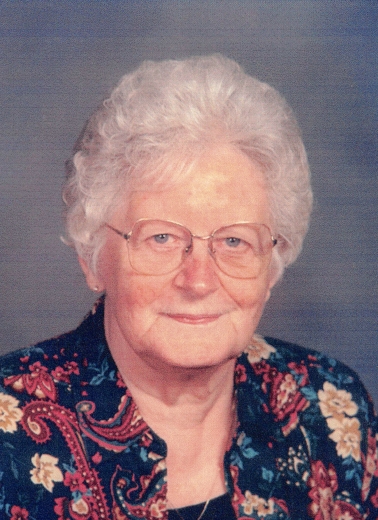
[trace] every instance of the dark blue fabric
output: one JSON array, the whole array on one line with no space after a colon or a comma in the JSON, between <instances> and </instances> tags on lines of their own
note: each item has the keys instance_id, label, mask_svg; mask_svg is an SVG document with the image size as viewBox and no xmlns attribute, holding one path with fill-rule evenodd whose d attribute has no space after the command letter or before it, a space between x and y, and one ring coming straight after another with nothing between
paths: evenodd
<instances>
[{"instance_id":1,"label":"dark blue fabric","mask_svg":"<svg viewBox=\"0 0 378 520\"><path fill-rule=\"evenodd\" d=\"M201 520L231 520L236 519L235 513L232 507L230 496L225 494L210 501L203 515L201 515L205 508L205 503L194 505L176 510L170 510L168 516L168 520L196 520L201 516Z\"/></svg>"}]
</instances>

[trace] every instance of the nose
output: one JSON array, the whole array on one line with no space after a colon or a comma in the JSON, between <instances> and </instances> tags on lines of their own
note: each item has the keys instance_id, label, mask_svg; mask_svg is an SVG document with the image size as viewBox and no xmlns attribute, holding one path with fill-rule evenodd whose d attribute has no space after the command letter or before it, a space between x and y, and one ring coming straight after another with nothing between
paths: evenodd
<instances>
[{"instance_id":1,"label":"nose","mask_svg":"<svg viewBox=\"0 0 378 520\"><path fill-rule=\"evenodd\" d=\"M208 241L193 239L193 243L184 260L180 270L174 280L175 286L183 290L191 297L204 297L216 291L220 284L219 279L216 272L217 268L208 248Z\"/></svg>"}]
</instances>

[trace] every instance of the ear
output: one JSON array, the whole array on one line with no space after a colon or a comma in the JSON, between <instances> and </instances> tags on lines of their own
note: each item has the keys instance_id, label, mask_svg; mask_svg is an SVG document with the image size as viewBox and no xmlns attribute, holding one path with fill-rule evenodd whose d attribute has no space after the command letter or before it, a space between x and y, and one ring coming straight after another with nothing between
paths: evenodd
<instances>
[{"instance_id":1,"label":"ear","mask_svg":"<svg viewBox=\"0 0 378 520\"><path fill-rule=\"evenodd\" d=\"M268 302L269 298L270 300L271 292L271 287L269 287L266 293L265 298L265 303Z\"/></svg>"},{"instance_id":2,"label":"ear","mask_svg":"<svg viewBox=\"0 0 378 520\"><path fill-rule=\"evenodd\" d=\"M271 268L269 274L270 278L268 284L268 286L265 298L265 302L267 302L270 298L272 289L280 279L282 274L278 269Z\"/></svg>"},{"instance_id":3,"label":"ear","mask_svg":"<svg viewBox=\"0 0 378 520\"><path fill-rule=\"evenodd\" d=\"M86 260L79 256L78 255L78 260L82 270L85 276L87 284L90 290L97 292L101 292L105 290L104 284L101 278L96 274L94 272Z\"/></svg>"}]
</instances>

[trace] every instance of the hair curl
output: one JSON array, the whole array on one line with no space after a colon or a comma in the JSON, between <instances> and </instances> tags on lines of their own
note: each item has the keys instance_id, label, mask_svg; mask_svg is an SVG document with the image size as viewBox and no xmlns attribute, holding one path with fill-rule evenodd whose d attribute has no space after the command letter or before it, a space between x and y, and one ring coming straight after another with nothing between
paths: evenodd
<instances>
[{"instance_id":1,"label":"hair curl","mask_svg":"<svg viewBox=\"0 0 378 520\"><path fill-rule=\"evenodd\" d=\"M68 242L75 246L78 254L95 268L98 256L105 239L103 225L128 191L137 184L154 189L177 182L190 173L190 168L209 144L224 143L231 144L248 156L263 171L269 195L274 233L278 235L279 240L274 252L277 279L282 273L284 268L297 258L307 231L312 202L308 161L298 126L292 111L284 99L274 88L246 74L236 62L220 54L177 60L145 61L133 72L124 76L110 95L92 115L80 135L71 158L67 163L67 180L62 194L66 205L66 218Z\"/></svg>"}]
</instances>

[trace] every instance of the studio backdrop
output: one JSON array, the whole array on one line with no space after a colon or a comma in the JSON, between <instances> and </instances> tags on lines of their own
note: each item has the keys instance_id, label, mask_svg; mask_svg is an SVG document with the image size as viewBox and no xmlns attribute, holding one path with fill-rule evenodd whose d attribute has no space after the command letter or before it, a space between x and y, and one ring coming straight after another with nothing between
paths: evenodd
<instances>
[{"instance_id":1,"label":"studio backdrop","mask_svg":"<svg viewBox=\"0 0 378 520\"><path fill-rule=\"evenodd\" d=\"M95 298L87 289L73 251L59 240L63 232L60 191L64 176L64 163L87 117L124 73L134 68L144 59L162 59L220 52L236 60L251 74L273 85L283 94L294 109L302 129L312 171L315 205L310 230L301 255L274 290L259 328L260 332L320 350L344 361L359 372L378 403L377 318L377 258L378 254L377 183L378 5L376 1L313 0L269 1L242 0L220 1L163 0L85 1L4 1L0 5L0 90L1 130L0 134L1 218L0 265L1 307L1 353L23 347L74 328L81 320Z\"/></svg>"}]
</instances>

